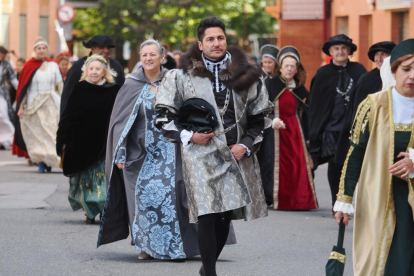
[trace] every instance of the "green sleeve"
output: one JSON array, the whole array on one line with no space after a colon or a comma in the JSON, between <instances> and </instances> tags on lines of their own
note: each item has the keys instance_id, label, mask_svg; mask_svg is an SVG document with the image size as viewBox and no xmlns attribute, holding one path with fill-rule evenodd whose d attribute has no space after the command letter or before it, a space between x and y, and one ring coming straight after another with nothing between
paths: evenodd
<instances>
[{"instance_id":1,"label":"green sleeve","mask_svg":"<svg viewBox=\"0 0 414 276\"><path fill-rule=\"evenodd\" d=\"M369 137L368 124L367 128L362 135L360 139L359 144L355 144L351 141L351 148L353 148L348 160L346 169L345 174L345 180L344 194L352 197L356 187L359 178L364 157L365 153L366 147Z\"/></svg>"},{"instance_id":2,"label":"green sleeve","mask_svg":"<svg viewBox=\"0 0 414 276\"><path fill-rule=\"evenodd\" d=\"M350 143L351 144L342 172L339 188L339 192L337 195L337 201L348 203L352 203L353 199L353 195L360 176L361 170L366 148L370 135L370 128L369 124L371 105L371 98L368 98L362 102L358 108L357 115L354 121L351 132Z\"/></svg>"}]
</instances>

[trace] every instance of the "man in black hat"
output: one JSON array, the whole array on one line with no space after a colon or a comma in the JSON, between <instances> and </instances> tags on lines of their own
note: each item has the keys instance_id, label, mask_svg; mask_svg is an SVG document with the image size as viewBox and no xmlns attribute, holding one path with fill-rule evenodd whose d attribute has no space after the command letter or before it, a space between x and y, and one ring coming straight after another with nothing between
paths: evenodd
<instances>
[{"instance_id":1,"label":"man in black hat","mask_svg":"<svg viewBox=\"0 0 414 276\"><path fill-rule=\"evenodd\" d=\"M96 35L88 41L84 41L83 44L86 48L91 48L90 56L94 54L102 55L108 61L110 68L114 70L117 74L115 78L115 82L121 86L123 85L125 80L125 76L121 64L117 61L113 59L109 58L110 49L115 47L115 43L113 41L109 36L103 35ZM67 104L69 97L72 92L74 85L80 80L82 73L82 67L88 57L87 55L74 63L68 72L66 80L63 89L61 99L60 114L62 114Z\"/></svg>"},{"instance_id":2,"label":"man in black hat","mask_svg":"<svg viewBox=\"0 0 414 276\"><path fill-rule=\"evenodd\" d=\"M369 95L373 93L378 92L382 89L382 82L380 74L380 70L383 63L384 59L390 56L391 52L396 45L394 42L388 41L384 41L375 44L371 46L368 52L368 56L371 61L375 62L376 68L362 75L356 86L353 98L352 112L354 118L358 105Z\"/></svg>"},{"instance_id":3,"label":"man in black hat","mask_svg":"<svg viewBox=\"0 0 414 276\"><path fill-rule=\"evenodd\" d=\"M367 71L362 64L349 61L348 56L353 54L358 48L347 35L341 34L330 38L324 44L322 48L323 52L328 55L333 57L330 64L325 65L318 70L311 83L309 108L310 128L309 136L310 140L310 151L314 164L314 170L319 165L328 162L328 179L331 191L332 199L332 205L335 201L339 186L342 165L335 162L335 157L338 139L343 126L346 112L350 102L350 93L362 74Z\"/></svg>"},{"instance_id":4,"label":"man in black hat","mask_svg":"<svg viewBox=\"0 0 414 276\"><path fill-rule=\"evenodd\" d=\"M382 41L371 46L368 52L368 56L371 61L375 62L376 68L362 75L352 91L351 92L351 101L349 106L341 133L339 138L335 161L339 164L344 164L348 150L350 145L349 140L349 135L356 112L359 105L368 95L381 91L382 87L382 82L380 74L380 70L383 63L384 59L391 55L391 52L396 45L394 42L388 41Z\"/></svg>"}]
</instances>

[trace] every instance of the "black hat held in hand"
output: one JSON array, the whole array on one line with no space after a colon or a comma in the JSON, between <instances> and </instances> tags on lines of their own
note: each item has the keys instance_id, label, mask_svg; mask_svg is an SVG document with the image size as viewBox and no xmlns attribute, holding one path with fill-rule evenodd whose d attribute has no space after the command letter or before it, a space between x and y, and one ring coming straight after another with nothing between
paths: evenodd
<instances>
[{"instance_id":1,"label":"black hat held in hand","mask_svg":"<svg viewBox=\"0 0 414 276\"><path fill-rule=\"evenodd\" d=\"M374 44L370 47L368 52L368 56L371 61L375 62L374 58L376 53L379 51L391 53L394 48L396 45L394 42L390 41L382 41L384 42L379 42L375 44Z\"/></svg>"},{"instance_id":2,"label":"black hat held in hand","mask_svg":"<svg viewBox=\"0 0 414 276\"><path fill-rule=\"evenodd\" d=\"M329 56L330 56L329 50L331 46L336 45L343 44L349 46L351 50L350 51L350 55L357 50L357 48L356 44L352 43L352 39L351 39L347 36L343 34L339 34L328 39L329 40L325 42L322 48L322 51Z\"/></svg>"},{"instance_id":3,"label":"black hat held in hand","mask_svg":"<svg viewBox=\"0 0 414 276\"><path fill-rule=\"evenodd\" d=\"M84 47L89 48L100 46L106 46L110 48L114 48L115 47L115 43L114 42L109 36L103 35L97 35L93 37L88 41L83 41L83 43Z\"/></svg>"}]
</instances>

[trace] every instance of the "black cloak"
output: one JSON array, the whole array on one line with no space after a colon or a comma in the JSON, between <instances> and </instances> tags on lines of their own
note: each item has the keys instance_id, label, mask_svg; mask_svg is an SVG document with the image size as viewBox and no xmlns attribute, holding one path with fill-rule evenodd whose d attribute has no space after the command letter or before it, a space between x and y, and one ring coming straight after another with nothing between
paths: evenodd
<instances>
[{"instance_id":1,"label":"black cloak","mask_svg":"<svg viewBox=\"0 0 414 276\"><path fill-rule=\"evenodd\" d=\"M350 145L349 140L350 132L353 121L355 117L356 112L359 105L368 95L381 91L382 87L382 82L380 74L380 70L376 68L362 75L356 85L352 92L351 98L350 105L347 111L342 130L339 137L336 155L335 158L335 162L339 164L344 164Z\"/></svg>"},{"instance_id":2,"label":"black cloak","mask_svg":"<svg viewBox=\"0 0 414 276\"><path fill-rule=\"evenodd\" d=\"M359 79L366 71L363 65L357 62L348 61L346 67L334 65L332 60L331 63L319 68L316 74L311 81L309 111L309 129L310 151L314 164L315 169L319 163L320 165L328 160L321 160L320 157L321 143L322 135L331 115L332 110L334 106L335 98L337 94L336 90L341 73L345 70L347 74L351 77L354 83L357 83Z\"/></svg>"},{"instance_id":3,"label":"black cloak","mask_svg":"<svg viewBox=\"0 0 414 276\"><path fill-rule=\"evenodd\" d=\"M65 81L61 97L60 113L62 115L67 104L70 94L71 94L76 83L78 83L82 75L82 68L88 56L85 56L74 63L68 72L67 77ZM125 79L123 69L120 63L113 59L109 58L109 64L111 68L118 74L114 79L116 84L120 86L124 85Z\"/></svg>"},{"instance_id":4,"label":"black cloak","mask_svg":"<svg viewBox=\"0 0 414 276\"><path fill-rule=\"evenodd\" d=\"M77 83L74 87L73 92L70 96L68 102L67 107L61 115L57 136L57 152L60 156L62 146L66 144L63 166L64 175L69 176L73 174L84 170L95 164L95 163L104 159L106 151L106 145L109 123L112 110L120 85L113 83L106 83L102 85L97 85L84 81Z\"/></svg>"}]
</instances>

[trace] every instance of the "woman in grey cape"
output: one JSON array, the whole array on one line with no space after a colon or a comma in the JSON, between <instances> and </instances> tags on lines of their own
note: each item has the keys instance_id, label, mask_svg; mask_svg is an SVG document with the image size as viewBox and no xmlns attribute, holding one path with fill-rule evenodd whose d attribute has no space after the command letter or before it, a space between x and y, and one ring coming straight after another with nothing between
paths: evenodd
<instances>
[{"instance_id":1,"label":"woman in grey cape","mask_svg":"<svg viewBox=\"0 0 414 276\"><path fill-rule=\"evenodd\" d=\"M98 240L98 246L127 238L131 229L132 243L140 253L138 258L143 259L155 258L160 259L183 259L199 254L198 250L196 229L189 224L185 191L181 169L181 159L179 149L176 145L167 141L153 124L154 114L154 101L158 86L167 71L160 66L164 55L162 46L156 40L148 40L141 44L140 53L142 66L128 78L119 92L113 109L108 136L106 165L107 193L107 199L101 222Z\"/></svg>"}]
</instances>

